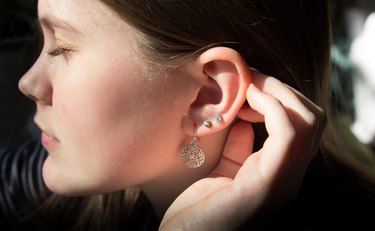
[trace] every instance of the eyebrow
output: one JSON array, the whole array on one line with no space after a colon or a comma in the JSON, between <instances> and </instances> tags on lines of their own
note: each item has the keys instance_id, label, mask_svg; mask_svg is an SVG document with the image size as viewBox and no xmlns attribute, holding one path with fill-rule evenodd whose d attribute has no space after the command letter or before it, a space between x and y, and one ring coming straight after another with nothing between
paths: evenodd
<instances>
[{"instance_id":1,"label":"eyebrow","mask_svg":"<svg viewBox=\"0 0 375 231\"><path fill-rule=\"evenodd\" d=\"M79 34L79 30L78 30L66 22L61 20L57 20L51 17L45 16L43 16L38 20L40 24L40 25L44 26L48 28L52 28L54 29L59 28L75 34Z\"/></svg>"}]
</instances>

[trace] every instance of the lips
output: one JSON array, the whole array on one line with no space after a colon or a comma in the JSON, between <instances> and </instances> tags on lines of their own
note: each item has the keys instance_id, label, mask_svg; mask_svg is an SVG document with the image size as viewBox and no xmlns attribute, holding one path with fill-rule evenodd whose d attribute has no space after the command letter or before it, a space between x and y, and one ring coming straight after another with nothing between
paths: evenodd
<instances>
[{"instance_id":1,"label":"lips","mask_svg":"<svg viewBox=\"0 0 375 231\"><path fill-rule=\"evenodd\" d=\"M41 141L44 147L49 148L51 148L55 146L60 143L60 141L50 133L46 131L46 128L39 123L35 121L36 125L42 130L41 139Z\"/></svg>"},{"instance_id":2,"label":"lips","mask_svg":"<svg viewBox=\"0 0 375 231\"><path fill-rule=\"evenodd\" d=\"M43 131L41 135L41 141L44 147L49 148L51 148L55 146L60 143L57 139L49 135Z\"/></svg>"}]
</instances>

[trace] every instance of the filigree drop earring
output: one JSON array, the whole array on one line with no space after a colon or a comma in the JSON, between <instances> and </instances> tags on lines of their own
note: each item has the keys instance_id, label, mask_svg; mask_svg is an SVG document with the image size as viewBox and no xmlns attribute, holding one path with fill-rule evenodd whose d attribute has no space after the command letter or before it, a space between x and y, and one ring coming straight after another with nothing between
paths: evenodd
<instances>
[{"instance_id":1,"label":"filigree drop earring","mask_svg":"<svg viewBox=\"0 0 375 231\"><path fill-rule=\"evenodd\" d=\"M204 163L205 157L204 151L197 145L197 141L199 140L196 133L196 129L194 126L194 135L193 139L191 143L184 146L180 153L180 159L184 165L190 168L197 168L201 166Z\"/></svg>"}]
</instances>

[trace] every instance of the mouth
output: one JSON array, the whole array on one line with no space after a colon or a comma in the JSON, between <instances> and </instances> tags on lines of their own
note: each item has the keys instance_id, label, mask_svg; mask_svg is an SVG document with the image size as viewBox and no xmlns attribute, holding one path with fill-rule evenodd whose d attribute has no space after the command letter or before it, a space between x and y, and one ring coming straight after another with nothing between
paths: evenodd
<instances>
[{"instance_id":1,"label":"mouth","mask_svg":"<svg viewBox=\"0 0 375 231\"><path fill-rule=\"evenodd\" d=\"M48 132L46 132L46 129L37 122L35 120L36 125L40 128L42 132L41 135L41 141L42 145L46 148L51 148L55 146L61 142L55 137Z\"/></svg>"},{"instance_id":2,"label":"mouth","mask_svg":"<svg viewBox=\"0 0 375 231\"><path fill-rule=\"evenodd\" d=\"M43 131L41 135L41 139L42 145L46 148L51 148L59 144L60 143L59 140L54 137L53 137L49 135L45 132Z\"/></svg>"}]
</instances>

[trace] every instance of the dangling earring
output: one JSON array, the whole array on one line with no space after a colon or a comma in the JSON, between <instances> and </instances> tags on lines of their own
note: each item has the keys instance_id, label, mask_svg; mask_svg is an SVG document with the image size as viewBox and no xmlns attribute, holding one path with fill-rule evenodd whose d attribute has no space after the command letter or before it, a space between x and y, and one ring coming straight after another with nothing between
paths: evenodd
<instances>
[{"instance_id":1,"label":"dangling earring","mask_svg":"<svg viewBox=\"0 0 375 231\"><path fill-rule=\"evenodd\" d=\"M204 151L197 145L197 140L199 140L196 133L196 129L194 126L194 135L193 139L191 143L184 146L180 153L180 159L184 165L190 168L197 168L201 166L204 163L205 157Z\"/></svg>"}]
</instances>

